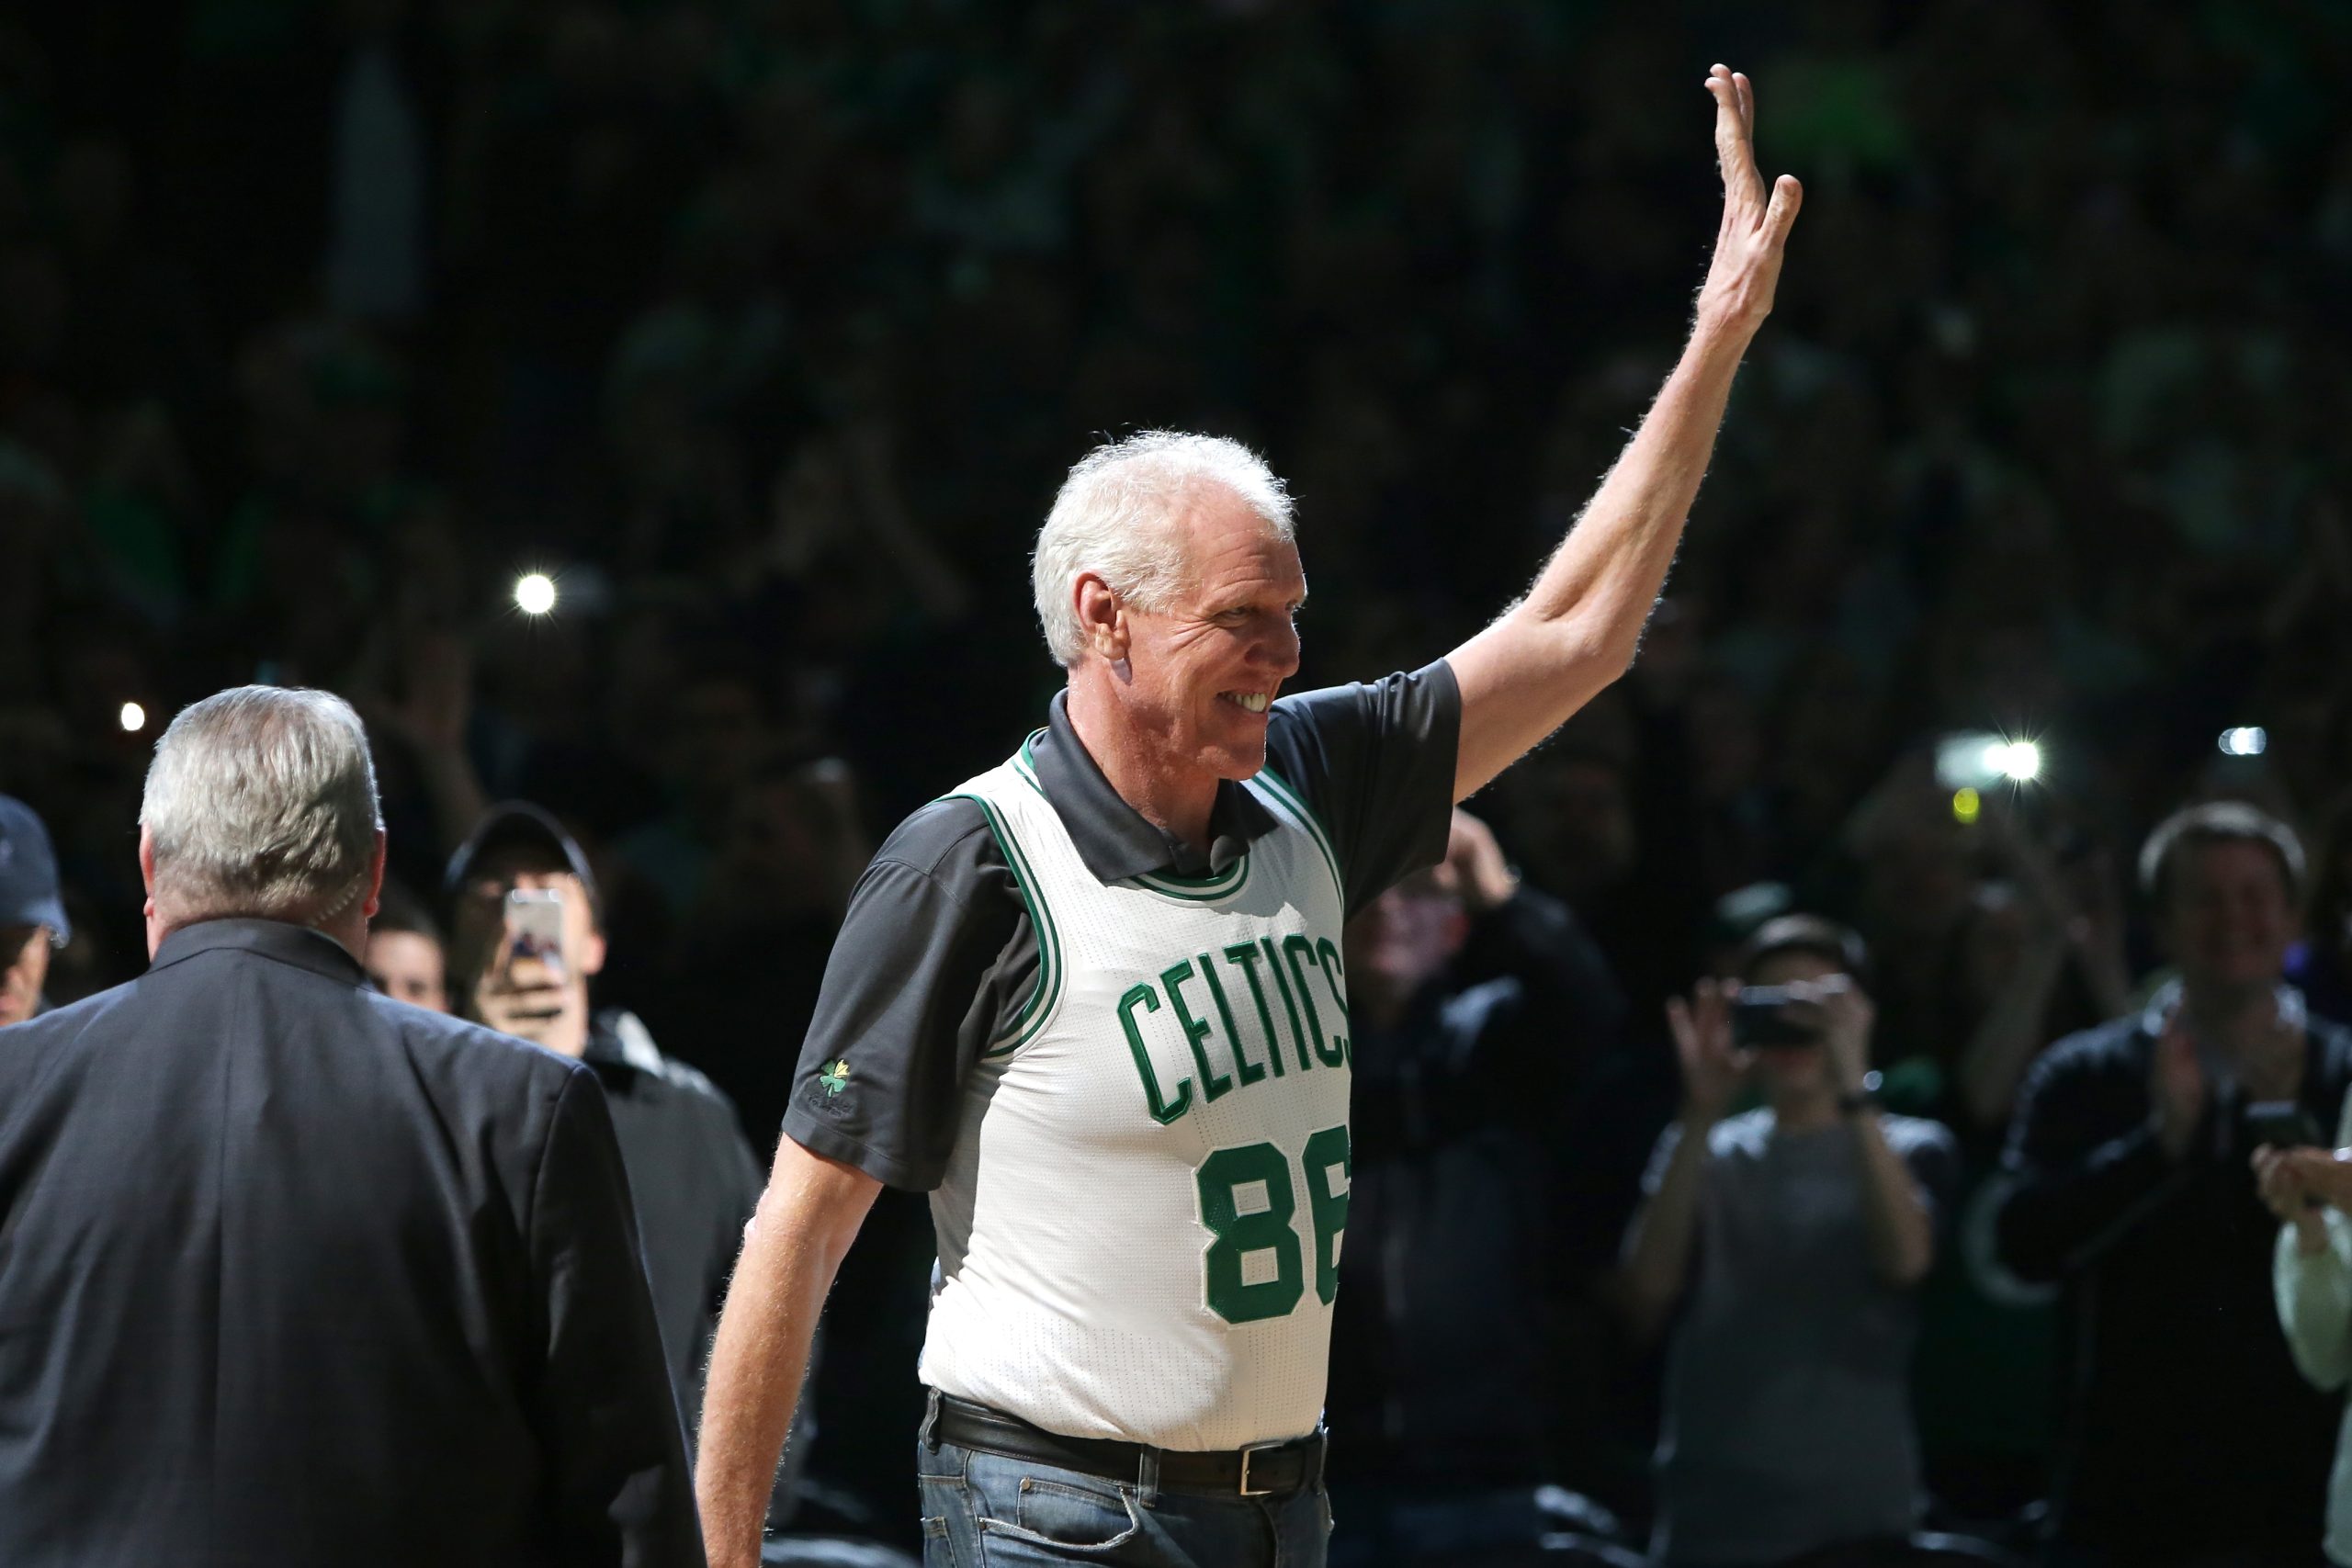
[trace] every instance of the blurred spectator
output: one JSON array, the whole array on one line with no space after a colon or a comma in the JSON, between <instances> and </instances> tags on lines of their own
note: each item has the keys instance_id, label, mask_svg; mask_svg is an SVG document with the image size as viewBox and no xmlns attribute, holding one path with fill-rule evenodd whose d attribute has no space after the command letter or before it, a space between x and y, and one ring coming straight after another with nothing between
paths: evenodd
<instances>
[{"instance_id":1,"label":"blurred spectator","mask_svg":"<svg viewBox=\"0 0 2352 1568\"><path fill-rule=\"evenodd\" d=\"M1354 1088L1351 1117L1353 1159L1328 1413L1338 1486L1332 1510L1348 1522L1331 1548L1335 1565L1386 1568L1469 1557L1494 1563L1532 1551L1547 1528L1536 1500L1566 1427L1590 1422L1592 1376L1567 1377L1566 1356L1595 1349L1590 1279L1607 1257L1576 1211L1592 1202L1584 1124L1599 1116L1592 1078L1623 1025L1623 1002L1597 950L1566 906L1516 881L1483 822L1457 810L1446 861L1385 893L1347 928L1346 953ZM1480 974L1461 964L1474 923L1481 928Z\"/></svg>"},{"instance_id":2,"label":"blurred spectator","mask_svg":"<svg viewBox=\"0 0 2352 1568\"><path fill-rule=\"evenodd\" d=\"M2056 1532L2064 1562L2103 1564L2301 1563L2320 1538L2334 1408L2298 1377L2267 1291L2275 1230L2246 1163L2261 1136L2255 1111L2300 1107L2314 1128L2332 1125L2352 1076L2352 1033L2305 1013L2301 995L2280 980L2305 868L2300 843L2282 824L2243 804L2215 803L2177 812L2151 835L2141 858L2141 875L2165 949L2179 973L2140 1010L2058 1043L2033 1066L2021 1095L2006 1164L2014 1186L1998 1217L2000 1253L2019 1277L2064 1283L2072 1363L2061 1383L2071 1394Z\"/></svg>"},{"instance_id":3,"label":"blurred spectator","mask_svg":"<svg viewBox=\"0 0 2352 1568\"><path fill-rule=\"evenodd\" d=\"M2322 1393L2336 1393L2352 1382L2352 1100L2346 1100L2346 1114L2335 1129L2335 1147L2263 1145L2252 1161L2262 1196L2281 1225L2274 1247L2273 1287L2278 1319L2299 1371ZM2330 1478L2324 1544L2327 1560L2339 1567L2352 1563L2352 1412L2348 1410L2338 1434L2335 1469Z\"/></svg>"},{"instance_id":4,"label":"blurred spectator","mask_svg":"<svg viewBox=\"0 0 2352 1568\"><path fill-rule=\"evenodd\" d=\"M1987 847L1992 874L1979 882L1957 938L1952 999L1965 1032L1955 1035L1956 1061L1917 1056L1887 1065L1885 1096L1891 1104L1941 1115L1956 1133L1961 1158L1950 1238L1927 1289L1915 1393L1928 1478L1939 1503L1958 1517L2018 1535L2040 1505L2056 1438L2053 1393L2059 1332L2053 1288L2016 1279L1996 1255L1994 1221L2009 1185L1999 1166L2018 1085L2045 1043L2127 1007L2131 976L2124 958L2121 901L2104 850L2072 832L2052 851L2006 802L1986 802L1976 833Z\"/></svg>"},{"instance_id":5,"label":"blurred spectator","mask_svg":"<svg viewBox=\"0 0 2352 1568\"><path fill-rule=\"evenodd\" d=\"M678 1401L691 1430L698 1414L702 1376L727 1278L763 1186L762 1175L726 1098L697 1071L665 1057L633 1014L591 1010L589 984L605 961L597 886L582 852L553 817L526 802L494 807L452 858L447 886L456 907L449 967L459 1010L494 1028L587 1063L603 1081L638 1213L657 1317ZM550 949L513 925L508 896L517 891L555 894L560 909L561 931Z\"/></svg>"},{"instance_id":6,"label":"blurred spectator","mask_svg":"<svg viewBox=\"0 0 2352 1568\"><path fill-rule=\"evenodd\" d=\"M21 1022L46 1009L44 990L52 946L62 946L71 940L71 929L61 899L56 861L48 833L40 818L17 798L0 794L0 1027Z\"/></svg>"},{"instance_id":7,"label":"blurred spectator","mask_svg":"<svg viewBox=\"0 0 2352 1568\"><path fill-rule=\"evenodd\" d=\"M395 999L438 1012L451 1011L447 979L446 942L437 923L415 895L388 880L381 892L377 913L369 925L363 964L378 989Z\"/></svg>"},{"instance_id":8,"label":"blurred spectator","mask_svg":"<svg viewBox=\"0 0 2352 1568\"><path fill-rule=\"evenodd\" d=\"M1936 1217L1953 1188L1954 1143L1939 1123L1879 1112L1870 1067L1873 1009L1862 987L1860 940L1836 924L1800 913L1770 920L1748 942L1737 984L1702 979L1692 1001L1671 1004L1686 1088L1682 1115L1660 1135L1641 1209L1626 1237L1623 1292L1637 1333L1651 1338L1671 1331L1654 1553L1667 1564L1778 1564L1828 1547L1878 1539L1899 1543L1920 1523L1923 1501L1907 1377L1917 1332L1917 1292L1934 1261ZM1725 1118L1752 1073L1765 1104Z\"/></svg>"}]
</instances>

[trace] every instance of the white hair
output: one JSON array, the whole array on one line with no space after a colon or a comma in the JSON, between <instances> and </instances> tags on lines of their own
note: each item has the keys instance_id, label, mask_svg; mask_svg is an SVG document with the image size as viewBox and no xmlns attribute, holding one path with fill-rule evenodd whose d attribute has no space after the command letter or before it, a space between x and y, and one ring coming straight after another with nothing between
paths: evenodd
<instances>
[{"instance_id":1,"label":"white hair","mask_svg":"<svg viewBox=\"0 0 2352 1568\"><path fill-rule=\"evenodd\" d=\"M153 842L154 897L179 919L248 916L316 923L341 914L363 895L381 820L372 761L362 721L347 703L328 692L254 685L229 689L183 709L161 736L147 774L140 820Z\"/></svg>"},{"instance_id":2,"label":"white hair","mask_svg":"<svg viewBox=\"0 0 2352 1568\"><path fill-rule=\"evenodd\" d=\"M1087 644L1072 599L1071 585L1082 571L1097 573L1123 600L1147 610L1164 609L1189 581L1191 562L1178 525L1203 491L1216 487L1236 495L1285 542L1294 538L1293 505L1284 485L1255 452L1229 438L1151 429L1098 446L1072 467L1038 535L1032 559L1033 590L1041 626L1052 655L1067 668L1079 663Z\"/></svg>"}]
</instances>

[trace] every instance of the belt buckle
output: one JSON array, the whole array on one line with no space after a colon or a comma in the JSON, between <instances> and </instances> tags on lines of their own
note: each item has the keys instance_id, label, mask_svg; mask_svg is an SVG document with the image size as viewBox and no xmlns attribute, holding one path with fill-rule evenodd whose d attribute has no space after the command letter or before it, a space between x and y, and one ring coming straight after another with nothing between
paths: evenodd
<instances>
[{"instance_id":1,"label":"belt buckle","mask_svg":"<svg viewBox=\"0 0 2352 1568\"><path fill-rule=\"evenodd\" d=\"M1272 1487L1253 1488L1251 1484L1251 1468L1253 1458L1260 1453L1279 1450L1289 1446L1285 1441L1273 1441L1247 1446L1240 1450L1240 1471L1238 1482L1238 1495L1245 1497L1272 1495L1275 1489Z\"/></svg>"}]
</instances>

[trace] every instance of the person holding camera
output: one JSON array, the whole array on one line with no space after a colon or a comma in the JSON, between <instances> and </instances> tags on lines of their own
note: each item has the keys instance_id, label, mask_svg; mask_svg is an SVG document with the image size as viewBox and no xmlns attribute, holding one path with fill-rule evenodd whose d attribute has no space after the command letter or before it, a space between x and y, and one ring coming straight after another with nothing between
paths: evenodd
<instances>
[{"instance_id":1,"label":"person holding camera","mask_svg":"<svg viewBox=\"0 0 2352 1568\"><path fill-rule=\"evenodd\" d=\"M2139 867L2157 932L2178 972L2143 1009L2055 1043L2034 1065L2022 1089L2004 1168L2012 1188L1997 1216L1997 1244L2005 1265L2024 1280L2061 1282L2071 1352L2067 1441L2057 1486L2055 1563L2143 1567L2312 1563L2321 1533L2335 1404L2298 1374L2268 1288L2278 1230L2248 1165L2256 1147L2314 1143L2335 1118L2352 1076L2352 1033L2305 1012L2301 993L2282 982L2304 869L2302 848L2289 828L2245 804L2216 801L2175 813L2149 837Z\"/></svg>"},{"instance_id":2,"label":"person holding camera","mask_svg":"<svg viewBox=\"0 0 2352 1568\"><path fill-rule=\"evenodd\" d=\"M1652 1340L1670 1330L1654 1556L1673 1565L1780 1563L1836 1545L1908 1537L1921 1513L1920 1467L1907 1388L1920 1286L1935 1258L1935 1217L1954 1179L1956 1145L1941 1123L1881 1112L1870 1064L1873 1007L1860 981L1866 960L1859 937L1825 919L1795 913L1767 921L1743 948L1737 982L1702 980L1692 998L1668 1005L1685 1085L1682 1115L1661 1134L1625 1247L1621 1289L1636 1337ZM1735 1101L1752 1087L1764 1103L1733 1115Z\"/></svg>"}]
</instances>

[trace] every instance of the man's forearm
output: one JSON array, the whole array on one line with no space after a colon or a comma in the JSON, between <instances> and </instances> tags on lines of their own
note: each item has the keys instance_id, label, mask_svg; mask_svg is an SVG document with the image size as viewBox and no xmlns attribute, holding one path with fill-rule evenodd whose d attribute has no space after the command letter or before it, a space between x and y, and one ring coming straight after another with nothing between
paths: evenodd
<instances>
[{"instance_id":1,"label":"man's forearm","mask_svg":"<svg viewBox=\"0 0 2352 1568\"><path fill-rule=\"evenodd\" d=\"M1866 1111L1859 1119L1855 1131L1860 1145L1865 1222L1873 1263L1884 1280L1901 1288L1915 1285L1926 1277L1933 1262L1933 1229L1908 1168L1887 1142L1878 1114Z\"/></svg>"},{"instance_id":2,"label":"man's forearm","mask_svg":"<svg viewBox=\"0 0 2352 1568\"><path fill-rule=\"evenodd\" d=\"M841 1262L880 1185L862 1173L811 1155L787 1136L780 1145L775 1172L750 1228L720 1318L706 1384L699 1439L695 1487L711 1568L752 1568L757 1563L769 1497L823 1302Z\"/></svg>"},{"instance_id":3,"label":"man's forearm","mask_svg":"<svg viewBox=\"0 0 2352 1568\"><path fill-rule=\"evenodd\" d=\"M1581 623L1630 660L1643 626L1661 589L1713 453L1736 376L1757 326L1703 314L1697 320L1681 356L1633 438L1513 614L1548 624Z\"/></svg>"},{"instance_id":4,"label":"man's forearm","mask_svg":"<svg viewBox=\"0 0 2352 1568\"><path fill-rule=\"evenodd\" d=\"M1623 1267L1623 1303L1636 1338L1645 1344L1663 1329L1687 1286L1690 1258L1695 1244L1702 1179L1708 1157L1710 1128L1688 1120L1657 1191L1637 1215Z\"/></svg>"},{"instance_id":5,"label":"man's forearm","mask_svg":"<svg viewBox=\"0 0 2352 1568\"><path fill-rule=\"evenodd\" d=\"M1687 518L1706 470L1737 369L1757 326L1719 315L1702 313L1679 362L1634 435L1523 599L1453 653L1451 661L1479 734L1465 728L1456 794L1465 797L1540 741L1629 666L1678 549Z\"/></svg>"}]
</instances>

